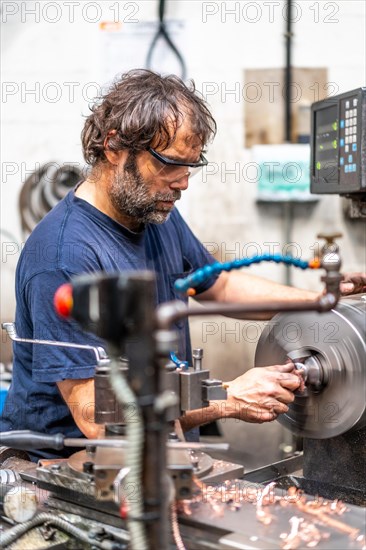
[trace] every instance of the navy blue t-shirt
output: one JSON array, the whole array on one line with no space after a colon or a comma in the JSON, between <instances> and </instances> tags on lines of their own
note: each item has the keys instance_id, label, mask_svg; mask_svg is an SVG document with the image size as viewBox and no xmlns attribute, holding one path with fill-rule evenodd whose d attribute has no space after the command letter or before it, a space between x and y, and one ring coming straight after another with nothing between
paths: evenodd
<instances>
[{"instance_id":1,"label":"navy blue t-shirt","mask_svg":"<svg viewBox=\"0 0 366 550\"><path fill-rule=\"evenodd\" d=\"M27 240L19 261L16 274L16 326L18 335L25 338L53 340L105 346L103 342L92 334L82 331L76 322L60 318L54 310L53 297L59 286L69 281L71 277L82 273L113 272L128 270L150 270L155 271L157 303L183 298L174 291L174 281L207 263L214 263L214 259L192 233L176 209L164 224L149 224L139 233L132 232L85 201L79 198L71 191L38 225ZM95 357L92 351L32 344L14 343L13 378L0 420L0 431L28 429L46 433L62 433L69 437L78 437L82 435L75 423L55 383L67 379L81 379L94 377ZM177 324L180 333L179 358L190 360L191 353L188 322L183 320ZM197 289L198 293L208 289L216 280L212 277ZM36 456L59 456L63 453L39 451ZM71 453L65 449L65 456Z\"/></svg>"}]
</instances>

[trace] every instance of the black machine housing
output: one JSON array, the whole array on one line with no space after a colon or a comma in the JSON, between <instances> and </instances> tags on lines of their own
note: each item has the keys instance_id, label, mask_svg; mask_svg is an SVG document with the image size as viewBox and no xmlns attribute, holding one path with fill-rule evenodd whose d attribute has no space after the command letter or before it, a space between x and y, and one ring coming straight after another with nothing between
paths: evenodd
<instances>
[{"instance_id":1,"label":"black machine housing","mask_svg":"<svg viewBox=\"0 0 366 550\"><path fill-rule=\"evenodd\" d=\"M313 103L311 109L311 192L317 194L338 194L353 198L362 197L366 200L366 88L360 88Z\"/></svg>"}]
</instances>

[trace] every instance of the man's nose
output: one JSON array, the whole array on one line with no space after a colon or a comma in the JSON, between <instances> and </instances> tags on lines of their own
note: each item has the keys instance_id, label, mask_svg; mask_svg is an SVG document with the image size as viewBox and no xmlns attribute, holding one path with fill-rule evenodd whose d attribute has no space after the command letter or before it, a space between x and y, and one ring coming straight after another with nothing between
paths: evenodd
<instances>
[{"instance_id":1,"label":"man's nose","mask_svg":"<svg viewBox=\"0 0 366 550\"><path fill-rule=\"evenodd\" d=\"M183 191L187 189L189 184L190 171L188 171L181 176L174 179L169 185L169 187L173 190L178 190Z\"/></svg>"}]
</instances>

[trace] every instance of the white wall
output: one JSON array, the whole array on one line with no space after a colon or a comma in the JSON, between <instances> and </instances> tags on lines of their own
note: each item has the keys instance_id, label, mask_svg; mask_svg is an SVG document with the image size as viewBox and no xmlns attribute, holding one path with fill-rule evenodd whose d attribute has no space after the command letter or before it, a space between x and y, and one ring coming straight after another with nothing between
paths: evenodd
<instances>
[{"instance_id":1,"label":"white wall","mask_svg":"<svg viewBox=\"0 0 366 550\"><path fill-rule=\"evenodd\" d=\"M157 3L150 0L130 2L54 2L2 2L2 153L1 228L12 233L17 241L22 241L17 204L19 191L26 176L39 164L49 161L82 163L79 137L88 103L97 92L96 84L104 85L106 71L120 72L136 60L144 59L138 46L146 50L147 38L142 37L129 48L98 27L100 22L113 20L117 7L127 35L134 31L139 22L156 19ZM184 22L184 31L176 37L187 63L190 77L195 79L198 89L204 92L218 122L218 134L209 151L209 159L230 170L236 161L244 164L250 160L250 151L244 148L243 116L245 105L243 94L243 71L247 68L282 67L284 60L284 1L228 2L181 1L167 1L167 16ZM293 60L297 67L328 67L330 80L338 94L365 84L365 3L357 0L319 1L313 2L297 1ZM206 243L216 243L224 251L242 251L245 243L254 242L264 248L266 242L283 243L282 211L258 209L255 202L255 185L242 180L237 184L235 177L218 172L204 183L194 179L182 203L182 209L198 236ZM293 240L299 244L306 259L310 254L318 231L337 227L345 235L341 243L345 270L359 270L365 267L365 228L362 222L347 223L343 218L340 198L323 196L315 208L299 208L293 230ZM255 344L246 338L226 335L217 319L220 330L205 342L207 362L216 374L229 378L251 365ZM2 235L1 292L1 319L12 319L14 306L12 291L14 269L18 255L8 236ZM319 275L294 272L294 284L308 288L319 288ZM276 266L254 267L252 271L281 281L283 270ZM272 426L255 427L255 433L272 433L272 452L276 450L281 433ZM193 342L200 346L205 329L204 321L193 322ZM250 434L251 427L235 424L233 441ZM176 63L168 57L164 69L176 70ZM112 47L106 59L107 43ZM52 101L57 93L62 94L58 100ZM152 68L161 69L157 61ZM226 328L235 330L235 324Z\"/></svg>"}]
</instances>

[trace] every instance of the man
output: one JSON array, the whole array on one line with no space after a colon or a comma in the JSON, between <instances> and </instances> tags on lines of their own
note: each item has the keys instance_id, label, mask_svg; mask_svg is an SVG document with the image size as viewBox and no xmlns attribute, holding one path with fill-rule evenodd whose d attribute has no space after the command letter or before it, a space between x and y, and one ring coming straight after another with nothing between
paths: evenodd
<instances>
[{"instance_id":1,"label":"man","mask_svg":"<svg viewBox=\"0 0 366 550\"><path fill-rule=\"evenodd\" d=\"M18 333L27 338L46 339L102 345L95 336L82 332L77 324L58 318L53 306L53 296L58 287L75 275L86 272L151 269L155 271L157 279L157 303L177 299L173 285L176 279L201 266L214 260L194 236L173 206L186 188L192 171L205 165L204 148L215 133L215 123L203 100L177 77L162 77L149 71L137 70L125 74L92 110L82 133L83 150L86 161L91 167L90 174L47 215L29 237L18 264L16 280L17 313L16 322ZM0 425L0 430L33 429L47 433L62 432L69 437L79 437L81 433L90 439L101 435L101 427L93 423L94 380L93 354L78 350L37 345L15 344L14 350L13 384L10 388ZM286 412L301 381L290 364L253 369L228 384L228 401L201 411L188 412L181 420L184 430L221 417L234 417L253 422L273 421L279 414ZM235 302L258 303L269 300L312 300L315 294L290 288L239 272L212 277L197 289L197 299ZM191 354L187 321L177 324L180 334L179 358L189 360ZM45 451L34 456L56 456L51 452Z\"/></svg>"}]
</instances>

